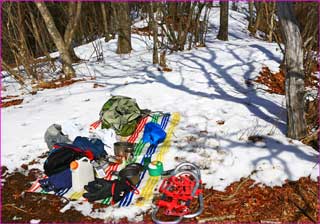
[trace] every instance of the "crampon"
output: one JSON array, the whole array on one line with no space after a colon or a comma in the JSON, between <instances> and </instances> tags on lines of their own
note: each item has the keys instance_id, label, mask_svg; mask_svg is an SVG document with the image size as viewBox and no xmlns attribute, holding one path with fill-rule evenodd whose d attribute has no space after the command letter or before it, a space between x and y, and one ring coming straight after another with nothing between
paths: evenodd
<instances>
[{"instance_id":1,"label":"crampon","mask_svg":"<svg viewBox=\"0 0 320 224\"><path fill-rule=\"evenodd\" d=\"M203 210L203 200L202 189L200 188L201 182L201 177L199 168L195 165L191 163L181 163L175 168L170 177L164 179L159 189L159 191L162 195L159 200L155 202L156 207L154 209L152 213L152 219L157 223L179 223L184 218L192 218L197 216L201 214ZM197 212L192 212L190 208L191 201L197 197L199 205ZM176 217L176 219L171 221L163 221L157 218L159 214L161 210L161 215L168 216Z\"/></svg>"}]
</instances>

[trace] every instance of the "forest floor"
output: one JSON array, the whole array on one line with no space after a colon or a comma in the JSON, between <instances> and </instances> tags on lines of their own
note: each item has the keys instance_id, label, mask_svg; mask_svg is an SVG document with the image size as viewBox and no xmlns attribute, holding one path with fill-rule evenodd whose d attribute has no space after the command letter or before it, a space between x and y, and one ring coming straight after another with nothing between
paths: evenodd
<instances>
[{"instance_id":1,"label":"forest floor","mask_svg":"<svg viewBox=\"0 0 320 224\"><path fill-rule=\"evenodd\" d=\"M312 180L308 177L303 177L296 181L288 181L281 187L271 187L255 184L253 180L249 178L244 178L229 185L224 191L220 191L204 188L203 194L204 198L204 212L199 216L192 219L184 219L183 222L216 222L221 221L274 223L289 222L319 222L319 215L318 217L319 205L318 190L319 186L318 182ZM20 172L7 173L5 167L2 167L2 177L5 181L2 190L2 223L23 222L29 222L33 223L42 222L86 222L103 223L105 220L90 217L84 215L80 212L72 208L62 213L61 210L68 202L68 200L51 194L31 193L20 193L30 187L32 181L36 180L39 175L43 171L35 169L28 171L24 174ZM143 221L150 223L152 222L150 211L143 216ZM104 205L93 205L92 212L101 209ZM192 210L197 210L198 203L196 201L191 204ZM159 215L160 220L173 220L164 215ZM127 222L126 217L117 221Z\"/></svg>"}]
</instances>

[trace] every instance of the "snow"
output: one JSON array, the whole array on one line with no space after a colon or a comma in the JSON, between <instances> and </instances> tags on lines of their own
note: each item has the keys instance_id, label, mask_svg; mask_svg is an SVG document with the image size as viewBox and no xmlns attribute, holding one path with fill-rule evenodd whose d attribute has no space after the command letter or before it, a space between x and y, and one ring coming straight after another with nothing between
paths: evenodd
<instances>
[{"instance_id":1,"label":"snow","mask_svg":"<svg viewBox=\"0 0 320 224\"><path fill-rule=\"evenodd\" d=\"M2 165L7 166L11 171L36 158L48 150L43 138L46 129L53 123L61 124L65 132L74 138L77 135L89 136L89 125L98 119L100 110L104 102L112 95L124 95L136 98L140 107L150 109L154 111L179 112L182 118L174 134L170 151L165 155L164 170L174 168L179 162L188 161L197 164L201 169L202 178L207 187L212 187L217 190L224 190L230 183L249 176L258 183L270 186L281 186L285 180L296 180L309 174L314 181L318 176L318 153L312 148L285 136L286 122L285 100L284 96L268 93L262 90L263 86L246 87L245 80L256 78L262 66L267 66L272 70L277 70L282 56L276 43L267 43L249 36L245 16L235 11L230 11L229 26L229 41L225 42L216 39L219 23L219 9L212 9L206 47L167 55L168 66L174 71L165 73L159 71L152 63L151 40L144 36L132 35L133 52L128 55L115 55L116 39L104 44L103 39L96 40L103 48L104 61L96 61L92 42L76 48L76 54L86 61L74 66L79 77L95 77L95 80L82 81L63 88L40 91L35 95L28 94L25 89L21 89L8 77L3 78L2 83L5 88L1 95L18 95L23 93L23 104L2 109L2 130L1 155ZM92 206L87 203L70 202L64 210L73 207L87 215L108 220L126 217L132 221L142 221L141 214L151 208L150 204L140 207L132 206L123 208L109 207L100 212L91 212ZM253 135L263 136L263 140L256 143L248 141L248 137ZM42 164L34 164L28 168L42 168ZM93 88L94 83L102 84L106 87ZM217 124L219 120L225 121L223 125Z\"/></svg>"}]
</instances>

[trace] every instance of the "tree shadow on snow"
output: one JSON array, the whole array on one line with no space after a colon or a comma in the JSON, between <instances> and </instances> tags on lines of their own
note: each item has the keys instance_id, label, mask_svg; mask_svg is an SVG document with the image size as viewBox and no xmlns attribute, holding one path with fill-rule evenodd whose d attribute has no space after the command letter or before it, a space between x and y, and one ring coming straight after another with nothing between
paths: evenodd
<instances>
[{"instance_id":1,"label":"tree shadow on snow","mask_svg":"<svg viewBox=\"0 0 320 224\"><path fill-rule=\"evenodd\" d=\"M153 77L159 82L171 88L180 90L190 94L212 99L220 99L237 103L245 106L253 114L259 118L271 124L275 125L280 129L282 133L285 133L286 129L285 121L286 117L285 109L270 100L258 96L255 90L250 87L245 87L239 84L239 82L234 79L233 75L237 76L237 74L232 74L230 70L237 67L241 69L244 65L249 68L241 71L245 71L243 76L245 80L250 79L250 75L255 69L253 63L257 62L256 60L246 61L238 55L237 55L233 49L227 47L228 53L232 55L238 62L238 63L226 66L217 62L218 60L213 48L206 48L210 54L211 58L206 58L192 52L179 55L184 59L177 62L184 67L188 67L192 69L200 69L206 78L208 86L213 88L218 93L209 93L191 89L182 83L178 84L175 84L166 79L163 75L158 76L154 75ZM225 92L226 88L222 88L217 81L220 79L223 79L234 91ZM276 59L266 48L264 52L272 60ZM182 61L188 60L197 65L199 67L194 67ZM232 92L241 94L240 98L231 94ZM265 110L273 116L268 115L262 110ZM258 48L254 44L253 47ZM264 47L259 46L259 49Z\"/></svg>"},{"instance_id":2,"label":"tree shadow on snow","mask_svg":"<svg viewBox=\"0 0 320 224\"><path fill-rule=\"evenodd\" d=\"M243 150L247 150L251 148L256 152L260 149L264 151L261 156L259 156L251 161L254 169L258 170L260 164L261 166L261 162L267 162L269 166L273 166L280 163L288 179L292 179L294 176L292 172L289 168L289 164L291 160L289 156L296 157L301 160L312 162L315 166L318 162L318 153L314 150L306 151L299 149L296 145L292 144L285 144L269 136L262 135L264 144L259 145L256 143L249 141L237 141L221 135L220 136L209 134L201 137L206 142L210 142L210 139L219 140L220 143L223 142L222 146L217 147L214 149L209 146L204 146L210 150L220 150L231 151L235 152L235 150L239 151ZM190 135L198 135L199 137L199 132L193 131ZM267 149L268 154L266 155L264 154Z\"/></svg>"}]
</instances>

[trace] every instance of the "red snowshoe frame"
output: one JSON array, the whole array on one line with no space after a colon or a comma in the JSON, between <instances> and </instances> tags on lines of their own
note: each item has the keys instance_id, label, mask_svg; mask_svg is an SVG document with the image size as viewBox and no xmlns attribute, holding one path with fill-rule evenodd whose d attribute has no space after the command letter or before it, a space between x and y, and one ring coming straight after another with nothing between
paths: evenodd
<instances>
[{"instance_id":1,"label":"red snowshoe frame","mask_svg":"<svg viewBox=\"0 0 320 224\"><path fill-rule=\"evenodd\" d=\"M159 223L179 223L184 218L192 218L197 216L201 214L204 208L203 204L203 200L202 189L200 189L201 179L200 171L198 167L191 163L180 163L175 169L171 177L164 179L159 189L159 192L162 193L162 197L156 202L156 206L152 213L152 218L154 222ZM164 215L169 216L174 216L178 219L171 221L161 221L156 217L158 212L160 208L164 208ZM199 204L199 210L192 214L189 207L192 199L197 197Z\"/></svg>"}]
</instances>

